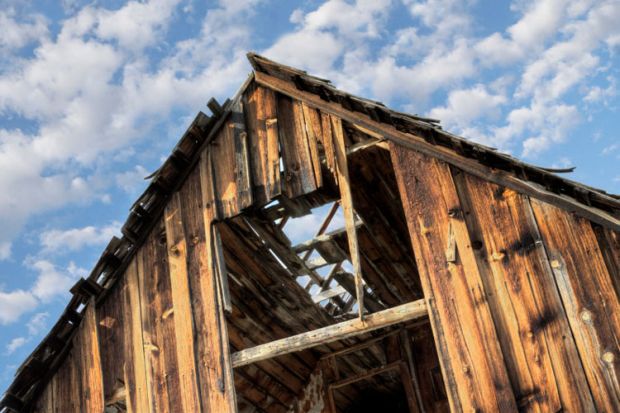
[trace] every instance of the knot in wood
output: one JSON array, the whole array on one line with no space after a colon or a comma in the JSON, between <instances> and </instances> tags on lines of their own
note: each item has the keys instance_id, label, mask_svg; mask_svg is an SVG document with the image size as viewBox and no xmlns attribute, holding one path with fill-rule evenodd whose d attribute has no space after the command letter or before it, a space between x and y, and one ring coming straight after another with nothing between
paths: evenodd
<instances>
[{"instance_id":1,"label":"knot in wood","mask_svg":"<svg viewBox=\"0 0 620 413\"><path fill-rule=\"evenodd\" d=\"M592 319L592 313L588 310L586 309L581 312L581 319L585 322L590 322Z\"/></svg>"},{"instance_id":2,"label":"knot in wood","mask_svg":"<svg viewBox=\"0 0 620 413\"><path fill-rule=\"evenodd\" d=\"M608 351L602 355L603 362L604 360L606 363L611 364L614 362L615 358L614 352Z\"/></svg>"}]
</instances>

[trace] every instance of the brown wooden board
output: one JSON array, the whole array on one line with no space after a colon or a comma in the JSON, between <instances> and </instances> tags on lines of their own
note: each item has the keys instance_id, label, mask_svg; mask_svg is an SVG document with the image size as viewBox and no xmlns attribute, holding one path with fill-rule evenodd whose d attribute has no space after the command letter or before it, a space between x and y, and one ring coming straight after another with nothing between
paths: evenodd
<instances>
[{"instance_id":1,"label":"brown wooden board","mask_svg":"<svg viewBox=\"0 0 620 413\"><path fill-rule=\"evenodd\" d=\"M108 298L97 309L98 333L100 345L101 360L103 375L103 385L105 398L106 400L114 394L117 389L125 387L125 364L130 354L123 351L125 347L123 300L124 294L124 285L126 281L123 279L113 286Z\"/></svg>"},{"instance_id":2,"label":"brown wooden board","mask_svg":"<svg viewBox=\"0 0 620 413\"><path fill-rule=\"evenodd\" d=\"M76 367L80 375L81 379L80 385L82 390L81 411L86 412L96 412L103 411L104 407L104 400L103 377L100 353L100 346L98 338L95 304L94 299L91 299L84 311L83 319L78 331L78 339L76 340L75 349L79 349L80 356L77 360Z\"/></svg>"},{"instance_id":3,"label":"brown wooden board","mask_svg":"<svg viewBox=\"0 0 620 413\"><path fill-rule=\"evenodd\" d=\"M199 177L196 172L186 182L180 191L174 194L166 207L164 215L172 304L172 308L165 310L173 313L167 315L174 320L174 330L176 342L178 373L182 392L180 396L183 405L177 407L179 411L196 412L201 411L200 398L200 391L197 380L195 349L194 321L191 304L191 298L190 281L188 277L188 267L190 260L188 253L188 247L192 248L200 239L198 233L186 237L182 212L182 198L186 203L194 195L200 201L200 193L192 190L199 181Z\"/></svg>"},{"instance_id":4,"label":"brown wooden board","mask_svg":"<svg viewBox=\"0 0 620 413\"><path fill-rule=\"evenodd\" d=\"M281 146L284 169L284 183L286 195L292 198L314 191L321 185L317 182L314 169L316 162L312 157L318 152L315 148L311 149L311 145L316 147L316 140L309 137L306 128L301 102L282 95L277 95L277 107L279 138Z\"/></svg>"},{"instance_id":5,"label":"brown wooden board","mask_svg":"<svg viewBox=\"0 0 620 413\"><path fill-rule=\"evenodd\" d=\"M245 127L242 104L238 102L234 105L228 120L223 126L219 133L207 150L210 154L213 163L212 167L214 179L214 187L217 210L217 216L224 217L229 217L239 214L241 210L252 204L252 196L247 133Z\"/></svg>"},{"instance_id":6,"label":"brown wooden board","mask_svg":"<svg viewBox=\"0 0 620 413\"><path fill-rule=\"evenodd\" d=\"M175 338L175 324L174 309L172 300L171 283L167 260L168 256L165 234L161 234L164 219L160 219L154 230L150 234L137 255L137 268L140 296L140 304L142 312L142 330L147 376L147 382L151 399L151 405L154 412L162 412L185 411L183 396L190 397L191 388L182 387L180 381L184 370L180 370L177 359L177 344Z\"/></svg>"},{"instance_id":7,"label":"brown wooden board","mask_svg":"<svg viewBox=\"0 0 620 413\"><path fill-rule=\"evenodd\" d=\"M137 262L139 258L135 255L124 274L123 299L121 303L123 310L123 324L125 364L125 380L127 391L127 408L129 413L151 412L150 391L147 381L147 374L145 360L145 344L142 333L142 313L140 303L140 297Z\"/></svg>"},{"instance_id":8,"label":"brown wooden board","mask_svg":"<svg viewBox=\"0 0 620 413\"><path fill-rule=\"evenodd\" d=\"M457 411L513 411L517 409L481 278L472 249L467 229L462 219L462 210L448 165L422 154L391 143L390 149L425 296L428 303L431 323L434 331L452 410ZM457 253L452 263L445 256L451 231L454 235Z\"/></svg>"},{"instance_id":9,"label":"brown wooden board","mask_svg":"<svg viewBox=\"0 0 620 413\"><path fill-rule=\"evenodd\" d=\"M541 240L531 213L528 198L512 190L504 188L455 169L454 178L464 209L464 215L470 234L475 241L473 246L478 263L518 406L523 411L586 411L594 409L585 377Z\"/></svg>"},{"instance_id":10,"label":"brown wooden board","mask_svg":"<svg viewBox=\"0 0 620 413\"><path fill-rule=\"evenodd\" d=\"M227 328L224 320L222 304L218 292L213 264L214 260L212 241L212 225L216 216L213 208L203 208L210 197L208 192L215 180L208 156L202 156L199 167L188 179L185 185L192 185L191 195L182 199L183 223L187 226L186 233L197 237L189 254L191 264L188 270L192 292L194 317L197 341L196 345L200 388L209 390L200 396L208 405L208 409L202 409L211 412L234 412L236 404L229 350Z\"/></svg>"},{"instance_id":11,"label":"brown wooden board","mask_svg":"<svg viewBox=\"0 0 620 413\"><path fill-rule=\"evenodd\" d=\"M596 237L589 221L566 212L556 207L532 199L531 203L551 264L569 322L581 357L596 406L599 411L620 411L620 305Z\"/></svg>"},{"instance_id":12,"label":"brown wooden board","mask_svg":"<svg viewBox=\"0 0 620 413\"><path fill-rule=\"evenodd\" d=\"M254 206L261 206L266 204L281 193L280 176L280 161L276 104L275 93L266 88L253 85L245 92L243 102L244 106L248 137L250 156L250 164L254 202Z\"/></svg>"},{"instance_id":13,"label":"brown wooden board","mask_svg":"<svg viewBox=\"0 0 620 413\"><path fill-rule=\"evenodd\" d=\"M599 225L593 224L593 228L598 239L599 247L604 258L616 292L616 296L620 297L620 233L603 227Z\"/></svg>"}]
</instances>

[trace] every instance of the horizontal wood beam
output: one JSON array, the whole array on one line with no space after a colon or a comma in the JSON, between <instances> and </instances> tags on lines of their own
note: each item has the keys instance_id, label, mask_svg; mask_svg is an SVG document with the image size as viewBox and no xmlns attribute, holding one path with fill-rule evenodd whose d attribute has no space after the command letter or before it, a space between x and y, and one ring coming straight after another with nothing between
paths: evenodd
<instances>
[{"instance_id":1,"label":"horizontal wood beam","mask_svg":"<svg viewBox=\"0 0 620 413\"><path fill-rule=\"evenodd\" d=\"M346 293L347 293L347 290L341 286L338 286L328 290L322 291L312 296L312 299L314 303L318 303L322 301L333 297L339 295Z\"/></svg>"},{"instance_id":2,"label":"horizontal wood beam","mask_svg":"<svg viewBox=\"0 0 620 413\"><path fill-rule=\"evenodd\" d=\"M392 325L411 320L421 318L427 315L427 309L424 299L411 302L365 316L363 320L357 319L347 321L257 346L234 353L231 358L233 367L238 367L275 357L359 335Z\"/></svg>"}]
</instances>

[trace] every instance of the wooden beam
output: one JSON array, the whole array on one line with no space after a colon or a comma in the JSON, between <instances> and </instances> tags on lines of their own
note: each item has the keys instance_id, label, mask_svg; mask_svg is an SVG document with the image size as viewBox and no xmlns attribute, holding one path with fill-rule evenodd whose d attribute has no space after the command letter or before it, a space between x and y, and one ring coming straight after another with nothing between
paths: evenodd
<instances>
[{"instance_id":1,"label":"wooden beam","mask_svg":"<svg viewBox=\"0 0 620 413\"><path fill-rule=\"evenodd\" d=\"M278 92L302 101L312 107L319 109L324 112L337 116L346 121L362 127L400 145L420 152L426 155L439 159L474 175L500 185L505 186L543 201L556 205L615 231L620 231L620 219L602 210L583 204L568 196L551 192L536 183L523 180L512 174L485 166L475 160L461 156L450 149L426 142L422 137L399 131L393 126L375 121L363 114L346 110L339 104L332 102L327 102L317 95L297 89L294 84L260 72L255 72L255 79L257 83Z\"/></svg>"},{"instance_id":2,"label":"wooden beam","mask_svg":"<svg viewBox=\"0 0 620 413\"><path fill-rule=\"evenodd\" d=\"M364 312L364 288L361 271L360 256L357 236L354 210L349 176L344 133L341 120L336 117L330 116L332 133L334 155L338 185L341 197L341 205L343 212L351 261L353 268L353 273L355 278L356 296L359 318L363 320Z\"/></svg>"},{"instance_id":3,"label":"wooden beam","mask_svg":"<svg viewBox=\"0 0 620 413\"><path fill-rule=\"evenodd\" d=\"M314 303L318 303L325 300L342 294L348 292L345 288L341 286L338 286L328 290L322 291L312 296L312 299Z\"/></svg>"},{"instance_id":4,"label":"wooden beam","mask_svg":"<svg viewBox=\"0 0 620 413\"><path fill-rule=\"evenodd\" d=\"M347 321L300 334L257 346L234 353L231 358L233 367L238 367L267 359L344 339L369 332L392 325L426 316L427 312L425 301L422 299L368 315L363 320L357 319Z\"/></svg>"}]
</instances>

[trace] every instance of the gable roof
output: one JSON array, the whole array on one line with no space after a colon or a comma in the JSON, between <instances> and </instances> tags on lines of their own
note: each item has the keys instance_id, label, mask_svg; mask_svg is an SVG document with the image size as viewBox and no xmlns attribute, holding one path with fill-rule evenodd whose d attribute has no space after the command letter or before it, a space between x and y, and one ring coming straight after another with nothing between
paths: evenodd
<instances>
[{"instance_id":1,"label":"gable roof","mask_svg":"<svg viewBox=\"0 0 620 413\"><path fill-rule=\"evenodd\" d=\"M389 140L435 157L473 174L575 212L599 224L620 231L620 199L603 191L557 176L553 170L534 166L485 146L448 133L440 127L439 121L392 110L378 102L354 96L337 89L327 80L312 76L303 71L277 63L250 52L248 58L254 69L235 97L220 106L213 98L208 103L212 116L199 112L161 167L152 176L148 187L132 206L128 217L122 228L122 237L112 239L88 277L77 282L71 290L73 296L60 318L40 344L20 367L0 404L0 409L27 405L62 361L70 346L72 336L81 320L83 304L93 297L99 301L103 300L116 279L121 275L161 214L171 194L178 189L195 165L207 144L215 138L248 86L254 82L296 99L362 127L375 137Z\"/></svg>"}]
</instances>

